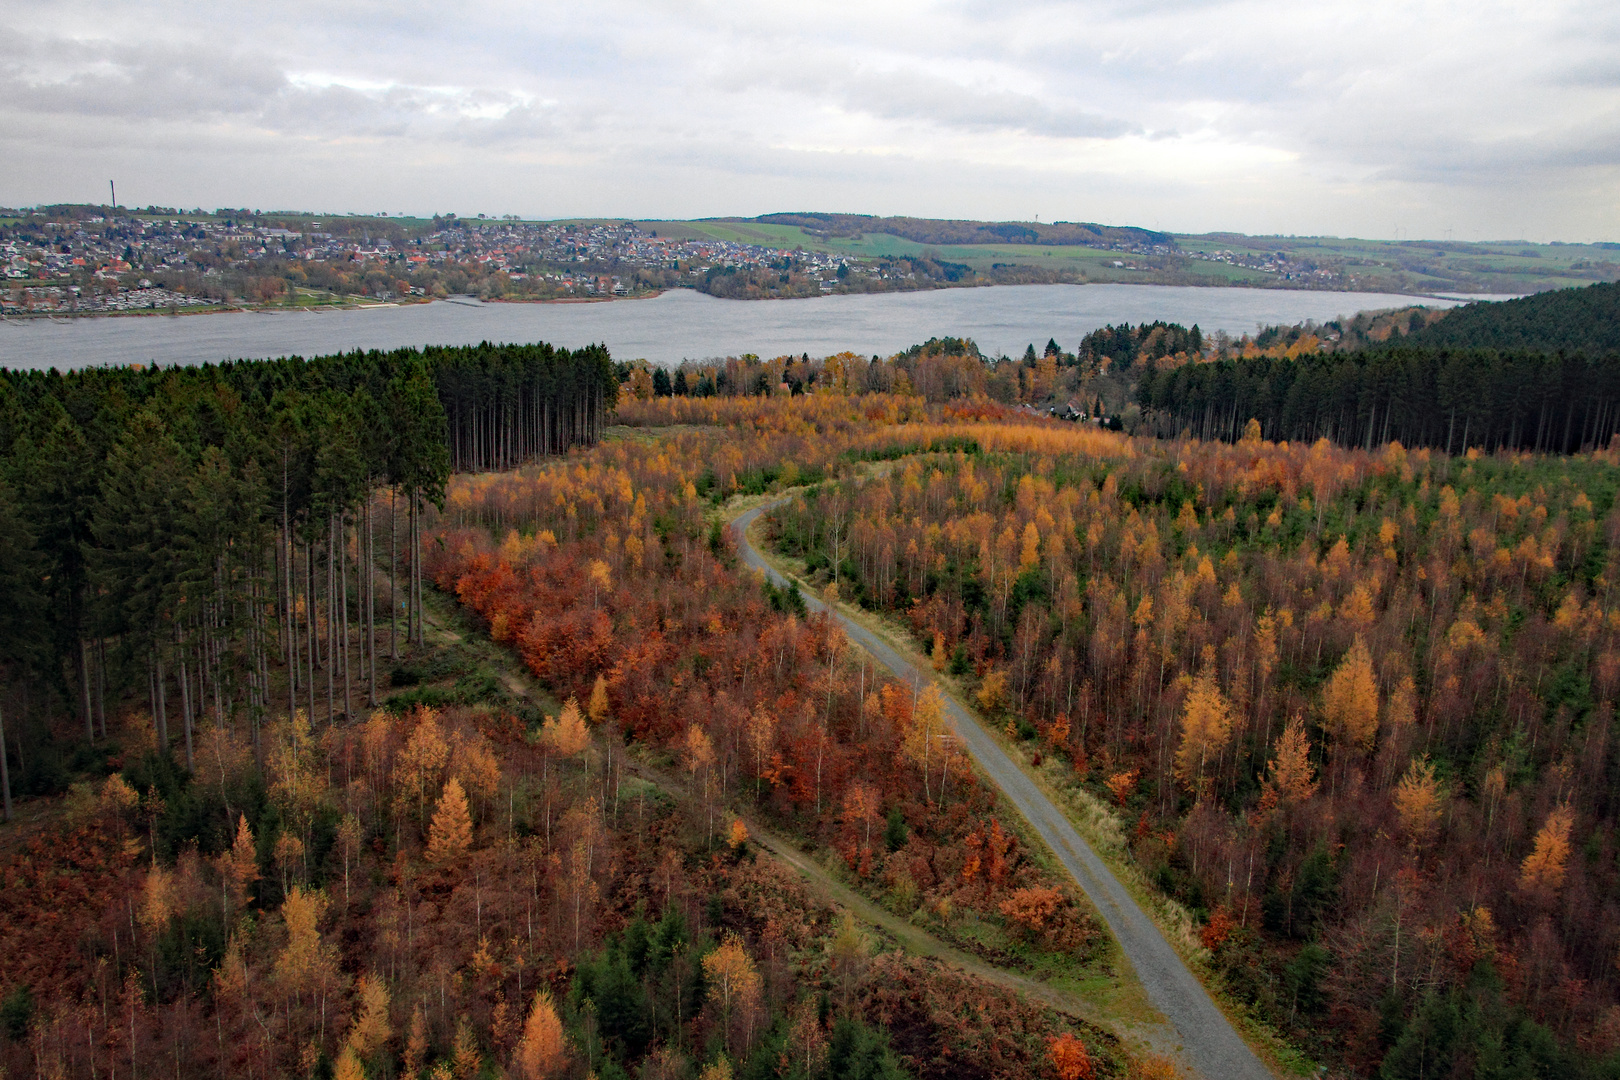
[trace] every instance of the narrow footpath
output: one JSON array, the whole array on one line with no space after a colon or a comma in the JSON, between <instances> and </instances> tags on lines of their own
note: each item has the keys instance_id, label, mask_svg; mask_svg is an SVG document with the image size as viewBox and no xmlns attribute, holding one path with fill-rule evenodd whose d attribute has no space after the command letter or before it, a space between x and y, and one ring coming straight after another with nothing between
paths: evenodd
<instances>
[{"instance_id":1,"label":"narrow footpath","mask_svg":"<svg viewBox=\"0 0 1620 1080\"><path fill-rule=\"evenodd\" d=\"M951 728L983 771L1033 827L1097 908L1140 980L1150 1001L1176 1030L1185 1062L1208 1080L1270 1080L1273 1074L1247 1045L1156 926L1063 814L951 695L942 695ZM920 671L878 636L834 608L830 611L848 635L896 677L918 688L934 681L932 672ZM744 512L732 521L743 561L781 586L789 583L752 544L747 531L761 513L785 502L784 498ZM805 602L812 611L830 610L818 598L805 594Z\"/></svg>"}]
</instances>

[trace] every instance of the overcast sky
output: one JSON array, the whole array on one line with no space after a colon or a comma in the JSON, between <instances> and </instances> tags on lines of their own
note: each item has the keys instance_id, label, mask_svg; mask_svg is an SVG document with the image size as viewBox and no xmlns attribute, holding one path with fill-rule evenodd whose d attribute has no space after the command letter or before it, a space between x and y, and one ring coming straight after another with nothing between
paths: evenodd
<instances>
[{"instance_id":1,"label":"overcast sky","mask_svg":"<svg viewBox=\"0 0 1620 1080\"><path fill-rule=\"evenodd\" d=\"M475 5L380 2L173 3L0 1L0 204L103 200L116 178L120 203L463 215L691 217L811 210L995 219L1084 220L1178 230L1416 238L1620 240L1620 2L1263 1L1142 3L682 2L485 0Z\"/></svg>"}]
</instances>

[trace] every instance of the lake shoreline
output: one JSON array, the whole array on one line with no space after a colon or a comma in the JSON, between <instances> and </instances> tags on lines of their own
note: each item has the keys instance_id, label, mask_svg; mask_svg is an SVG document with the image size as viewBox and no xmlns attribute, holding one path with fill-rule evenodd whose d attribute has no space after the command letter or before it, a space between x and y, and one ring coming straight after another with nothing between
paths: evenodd
<instances>
[{"instance_id":1,"label":"lake shoreline","mask_svg":"<svg viewBox=\"0 0 1620 1080\"><path fill-rule=\"evenodd\" d=\"M1235 289L1282 293L1393 296L1410 298L1415 305L1425 300L1453 303L1514 298L1517 294L1443 294L1431 292L1392 293L1369 290L1217 283L1191 285L1150 282L1096 282L948 284L896 290L831 292L802 296L718 297L697 289L681 288L660 289L633 296L526 298L501 297L485 299L459 294L443 297L414 297L395 300L346 302L304 307L275 305L223 305L200 309L157 309L122 311L75 311L15 312L0 314L0 322L30 323L40 321L55 322L89 319L124 319L171 318L240 314L313 314L427 306L437 303L459 303L465 306L553 306L594 305L655 300L669 293L691 293L729 302L749 303L779 301L788 302L843 297L906 296L951 291L1038 288L1060 285L1081 288L1098 288L1123 285L1146 288L1224 291Z\"/></svg>"}]
</instances>

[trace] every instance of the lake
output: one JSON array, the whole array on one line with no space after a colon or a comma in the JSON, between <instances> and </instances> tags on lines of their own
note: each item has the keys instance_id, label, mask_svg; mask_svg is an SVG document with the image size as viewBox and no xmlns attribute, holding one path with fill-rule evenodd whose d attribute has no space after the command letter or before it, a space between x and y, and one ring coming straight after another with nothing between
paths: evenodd
<instances>
[{"instance_id":1,"label":"lake","mask_svg":"<svg viewBox=\"0 0 1620 1080\"><path fill-rule=\"evenodd\" d=\"M659 363L746 353L825 355L844 350L885 356L935 336L972 337L986 354L1020 354L1030 342L1040 349L1050 337L1072 351L1084 334L1103 325L1163 320L1239 335L1264 324L1289 324L1417 303L1448 307L1462 301L1382 294L1114 284L1005 286L767 301L727 301L689 290L672 290L652 299L570 304L486 304L464 298L417 305L316 312L250 312L207 315L14 320L0 322L0 367L69 369L111 363L192 364L217 360L429 345L547 341L570 348L603 341L617 359L643 358Z\"/></svg>"}]
</instances>

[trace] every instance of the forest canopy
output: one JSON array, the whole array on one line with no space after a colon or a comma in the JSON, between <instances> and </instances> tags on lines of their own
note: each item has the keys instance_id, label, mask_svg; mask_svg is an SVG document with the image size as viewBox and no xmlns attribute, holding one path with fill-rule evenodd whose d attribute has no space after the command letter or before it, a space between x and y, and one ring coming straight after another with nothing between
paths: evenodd
<instances>
[{"instance_id":1,"label":"forest canopy","mask_svg":"<svg viewBox=\"0 0 1620 1080\"><path fill-rule=\"evenodd\" d=\"M1409 337L1408 344L1441 348L1486 348L1506 351L1531 349L1557 353L1579 353L1594 357L1620 352L1620 283L1599 283L1580 288L1558 289L1508 301L1472 303L1456 309Z\"/></svg>"},{"instance_id":2,"label":"forest canopy","mask_svg":"<svg viewBox=\"0 0 1620 1080\"><path fill-rule=\"evenodd\" d=\"M1620 739L1620 509L1616 492L1620 364L1608 356L1407 346L1327 353L1298 338L1220 358L1198 328L1153 322L988 358L971 339L936 337L893 356L734 356L663 368L539 343L173 367L0 374L0 777L9 825L0 841L0 1067L10 1073L566 1078L1165 1077L1169 1067L1075 1005L1073 986L1116 986L1124 975L1090 906L947 731L947 695L976 714L1143 896L1211 992L1300 1067L1393 1078L1465 1072L1602 1078L1620 1063ZM805 597L817 593L883 625L938 681L896 682ZM729 519L771 497L757 528L796 583L765 585L740 561ZM971 957L972 972L896 951L804 884L801 872L940 955Z\"/></svg>"}]
</instances>

